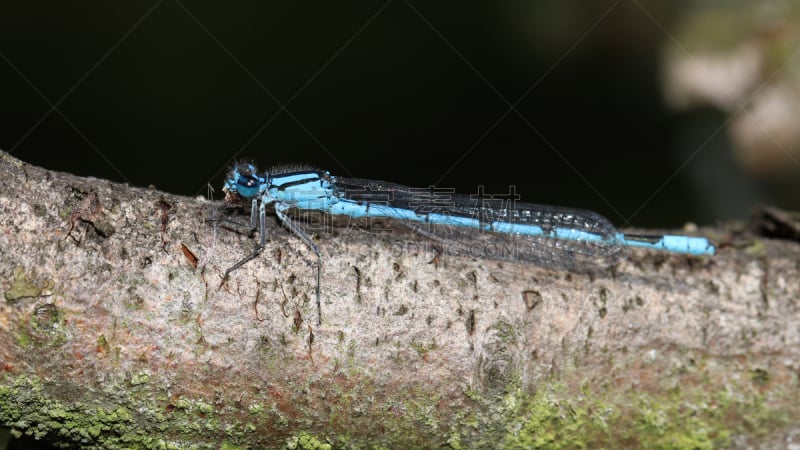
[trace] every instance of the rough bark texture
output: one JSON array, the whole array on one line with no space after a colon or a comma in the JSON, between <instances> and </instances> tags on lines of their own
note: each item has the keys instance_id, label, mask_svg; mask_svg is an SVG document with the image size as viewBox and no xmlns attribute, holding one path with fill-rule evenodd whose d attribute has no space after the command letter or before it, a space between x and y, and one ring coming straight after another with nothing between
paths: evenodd
<instances>
[{"instance_id":1,"label":"rough bark texture","mask_svg":"<svg viewBox=\"0 0 800 450\"><path fill-rule=\"evenodd\" d=\"M12 430L86 448L198 448L323 447L451 448L609 447L696 448L800 445L798 377L800 373L799 244L736 235L733 231L706 231L719 246L718 256L699 259L636 250L614 268L589 274L570 274L519 265L446 256L432 258L419 238L399 231L363 232L341 231L318 240L323 257L321 327L316 324L314 257L303 244L274 222L266 251L222 282L223 271L252 249L252 239L207 220L222 204L42 170L0 153L0 364L0 424Z\"/></svg>"}]
</instances>

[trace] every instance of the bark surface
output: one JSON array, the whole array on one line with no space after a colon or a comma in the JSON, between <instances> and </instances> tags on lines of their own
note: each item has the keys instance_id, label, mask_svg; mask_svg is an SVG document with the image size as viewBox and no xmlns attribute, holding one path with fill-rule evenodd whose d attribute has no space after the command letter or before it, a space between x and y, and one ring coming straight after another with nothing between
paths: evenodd
<instances>
[{"instance_id":1,"label":"bark surface","mask_svg":"<svg viewBox=\"0 0 800 450\"><path fill-rule=\"evenodd\" d=\"M698 448L800 445L798 377L800 373L800 244L749 236L740 230L703 230L718 246L718 255L704 259L637 250L610 269L580 275L509 263L434 255L425 239L401 230L338 230L317 240L322 254L322 326L316 325L316 259L304 244L270 218L270 238L263 254L222 280L225 270L253 249L253 238L207 219L227 216L222 204L44 170L0 153L0 388L0 426L65 444L102 448L322 448L326 447L451 448L611 447Z\"/></svg>"}]
</instances>

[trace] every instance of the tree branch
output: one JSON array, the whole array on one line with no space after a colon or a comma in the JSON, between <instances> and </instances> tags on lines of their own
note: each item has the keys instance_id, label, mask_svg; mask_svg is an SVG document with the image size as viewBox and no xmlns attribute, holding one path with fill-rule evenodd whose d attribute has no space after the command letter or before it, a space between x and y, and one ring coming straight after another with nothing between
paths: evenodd
<instances>
[{"instance_id":1,"label":"tree branch","mask_svg":"<svg viewBox=\"0 0 800 450\"><path fill-rule=\"evenodd\" d=\"M274 222L265 252L222 281L224 270L252 250L252 238L208 221L222 204L47 171L0 153L0 291L0 424L16 432L92 448L208 447L274 447L311 448L315 446L460 447L601 446L737 446L755 442L779 445L797 438L800 331L798 324L798 243L739 236L734 246L731 233L709 231L720 247L718 256L700 259L637 250L611 269L588 274L570 274L521 265L448 256L432 257L419 237L397 230L370 232L342 230L317 242L323 255L322 326L316 326L315 256L298 240Z\"/></svg>"}]
</instances>

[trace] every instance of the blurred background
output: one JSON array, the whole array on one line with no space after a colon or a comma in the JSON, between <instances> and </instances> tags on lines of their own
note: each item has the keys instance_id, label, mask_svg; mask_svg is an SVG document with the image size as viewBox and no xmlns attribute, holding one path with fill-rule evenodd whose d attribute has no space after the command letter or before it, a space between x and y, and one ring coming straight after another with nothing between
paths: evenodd
<instances>
[{"instance_id":1,"label":"blurred background","mask_svg":"<svg viewBox=\"0 0 800 450\"><path fill-rule=\"evenodd\" d=\"M3 6L0 27L1 148L34 165L187 195L205 194L208 182L219 190L227 167L235 158L250 158L263 167L294 161L325 168L336 174L387 180L414 186L436 185L471 194L482 183L488 193L506 193L513 184L525 201L582 207L599 211L621 226L677 227L690 220L702 224L745 216L757 201L788 208L798 208L800 129L796 124L800 93L800 5L790 1L674 1L636 0L504 2L416 2L397 0L331 4L251 1L225 7L213 2L164 0L116 3L12 2Z\"/></svg>"},{"instance_id":2,"label":"blurred background","mask_svg":"<svg viewBox=\"0 0 800 450\"><path fill-rule=\"evenodd\" d=\"M524 201L588 208L602 213L621 226L675 228L689 221L704 225L745 216L759 202L800 210L800 5L795 1L540 0L535 2L382 0L341 3L243 1L230 4L184 0L121 2L63 1L6 2L0 9L0 148L27 162L55 170L147 186L182 195L205 195L209 183L219 191L232 160L248 158L263 166L292 162L312 164L340 175L380 179L421 187L434 184L470 194L483 184L487 193L506 193L513 184Z\"/></svg>"}]
</instances>

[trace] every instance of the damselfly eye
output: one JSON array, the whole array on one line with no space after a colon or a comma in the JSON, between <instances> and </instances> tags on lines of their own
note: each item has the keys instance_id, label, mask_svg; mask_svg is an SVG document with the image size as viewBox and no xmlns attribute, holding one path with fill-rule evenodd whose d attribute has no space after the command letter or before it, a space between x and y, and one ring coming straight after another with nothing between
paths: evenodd
<instances>
[{"instance_id":1,"label":"damselfly eye","mask_svg":"<svg viewBox=\"0 0 800 450\"><path fill-rule=\"evenodd\" d=\"M261 179L254 175L248 174L237 173L234 174L234 178L228 180L226 184L226 189L235 193L244 198L252 198L259 194L259 190L262 188L262 183Z\"/></svg>"}]
</instances>

